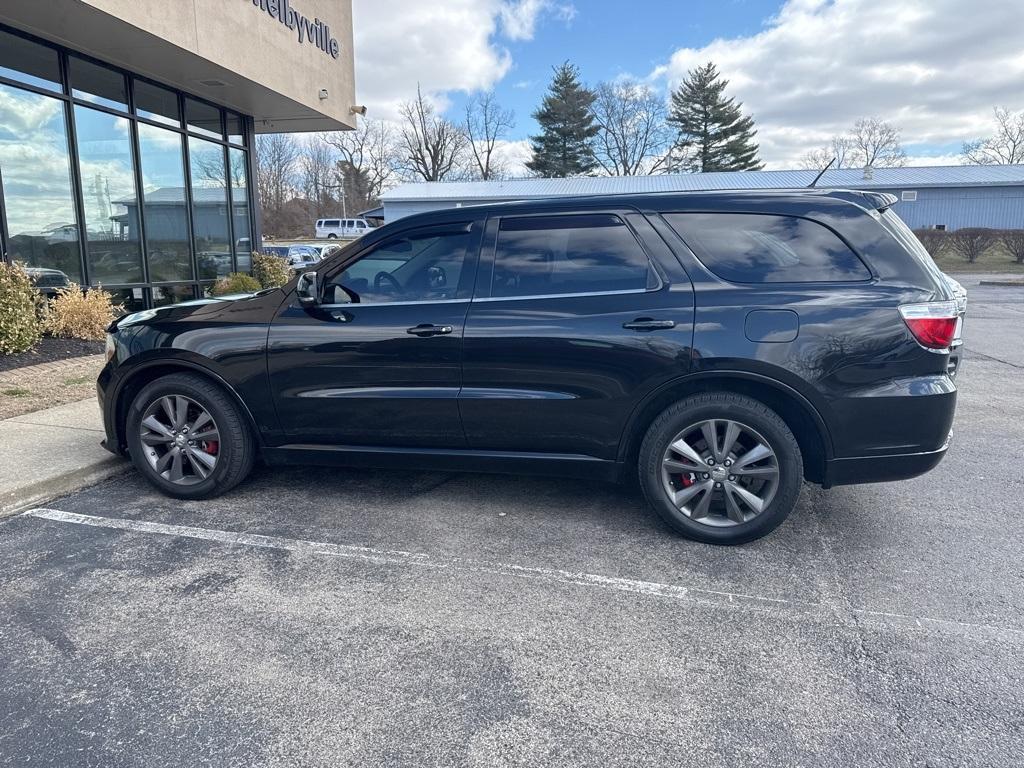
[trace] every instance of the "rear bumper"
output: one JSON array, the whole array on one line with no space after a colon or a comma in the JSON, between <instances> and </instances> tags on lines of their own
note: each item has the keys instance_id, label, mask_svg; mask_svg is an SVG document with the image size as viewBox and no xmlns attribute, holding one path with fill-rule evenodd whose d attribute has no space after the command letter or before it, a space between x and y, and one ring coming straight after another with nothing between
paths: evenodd
<instances>
[{"instance_id":1,"label":"rear bumper","mask_svg":"<svg viewBox=\"0 0 1024 768\"><path fill-rule=\"evenodd\" d=\"M826 462L824 487L828 488L833 486L905 480L924 474L935 468L947 453L949 439L939 450L927 452L896 454L878 456L843 458L832 459Z\"/></svg>"}]
</instances>

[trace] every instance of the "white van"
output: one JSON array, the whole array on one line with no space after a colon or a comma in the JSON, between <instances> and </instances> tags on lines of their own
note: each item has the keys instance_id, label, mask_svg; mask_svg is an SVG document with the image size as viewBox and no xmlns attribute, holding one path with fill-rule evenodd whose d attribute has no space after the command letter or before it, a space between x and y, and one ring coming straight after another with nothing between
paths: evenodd
<instances>
[{"instance_id":1,"label":"white van","mask_svg":"<svg viewBox=\"0 0 1024 768\"><path fill-rule=\"evenodd\" d=\"M319 239L325 238L330 239L359 237L369 231L371 227L365 219L358 218L354 219L322 219L316 221L315 230L315 237Z\"/></svg>"}]
</instances>

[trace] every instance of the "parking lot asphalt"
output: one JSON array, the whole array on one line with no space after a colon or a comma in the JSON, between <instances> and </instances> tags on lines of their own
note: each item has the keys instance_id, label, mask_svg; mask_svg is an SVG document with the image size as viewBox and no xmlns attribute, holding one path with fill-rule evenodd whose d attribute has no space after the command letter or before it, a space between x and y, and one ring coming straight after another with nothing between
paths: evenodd
<instances>
[{"instance_id":1,"label":"parking lot asphalt","mask_svg":"<svg viewBox=\"0 0 1024 768\"><path fill-rule=\"evenodd\" d=\"M117 478L0 525L0 765L94 766L580 765L1018 766L1024 753L1024 341L1024 290L968 286L971 296L959 410L950 454L934 473L908 482L823 490L807 486L792 517L770 537L738 548L717 548L674 537L628 488L571 480L407 471L262 470L228 497L188 504L161 497L133 475Z\"/></svg>"}]
</instances>

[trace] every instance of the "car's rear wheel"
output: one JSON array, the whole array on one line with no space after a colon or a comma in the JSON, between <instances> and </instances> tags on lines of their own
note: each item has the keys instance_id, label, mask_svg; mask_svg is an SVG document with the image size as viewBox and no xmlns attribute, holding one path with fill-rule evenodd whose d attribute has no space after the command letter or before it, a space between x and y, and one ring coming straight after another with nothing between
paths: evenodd
<instances>
[{"instance_id":1,"label":"car's rear wheel","mask_svg":"<svg viewBox=\"0 0 1024 768\"><path fill-rule=\"evenodd\" d=\"M333 233L329 234L328 234L327 238L330 239L337 239L337 234Z\"/></svg>"},{"instance_id":2,"label":"car's rear wheel","mask_svg":"<svg viewBox=\"0 0 1024 768\"><path fill-rule=\"evenodd\" d=\"M256 449L254 438L241 409L219 386L200 376L189 374L174 374L153 381L139 392L129 409L126 426L129 452L136 467L158 489L171 496L190 499L211 498L231 489L247 476L253 465Z\"/></svg>"},{"instance_id":3,"label":"car's rear wheel","mask_svg":"<svg viewBox=\"0 0 1024 768\"><path fill-rule=\"evenodd\" d=\"M650 426L641 446L638 465L640 484L649 503L664 521L684 536L712 544L741 544L768 534L786 519L796 504L802 481L803 467L800 449L791 431L777 413L752 398L732 393L704 393L683 399L661 413Z\"/></svg>"}]
</instances>

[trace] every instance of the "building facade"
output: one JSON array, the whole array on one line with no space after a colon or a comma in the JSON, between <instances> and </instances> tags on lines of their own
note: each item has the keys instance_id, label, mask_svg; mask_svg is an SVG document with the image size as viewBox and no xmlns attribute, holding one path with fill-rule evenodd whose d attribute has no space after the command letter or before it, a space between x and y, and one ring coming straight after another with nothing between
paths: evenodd
<instances>
[{"instance_id":1,"label":"building facade","mask_svg":"<svg viewBox=\"0 0 1024 768\"><path fill-rule=\"evenodd\" d=\"M255 167L252 149L256 133L348 129L355 123L350 0L5 0L0 6L0 246L5 260L60 271L80 285L103 285L130 311L204 296L219 276L250 269L251 253L260 241L259 211L254 192Z\"/></svg>"},{"instance_id":2,"label":"building facade","mask_svg":"<svg viewBox=\"0 0 1024 768\"><path fill-rule=\"evenodd\" d=\"M968 227L1007 229L1024 229L1024 165L890 168L829 171L817 182L817 187L867 190L893 193L899 199L893 209L914 229L935 228L953 230ZM744 171L740 172L621 177L595 177L560 179L541 179L456 183L414 183L400 185L382 195L385 222L424 211L483 203L565 196L748 189L787 189L807 187L818 174L813 171Z\"/></svg>"}]
</instances>

